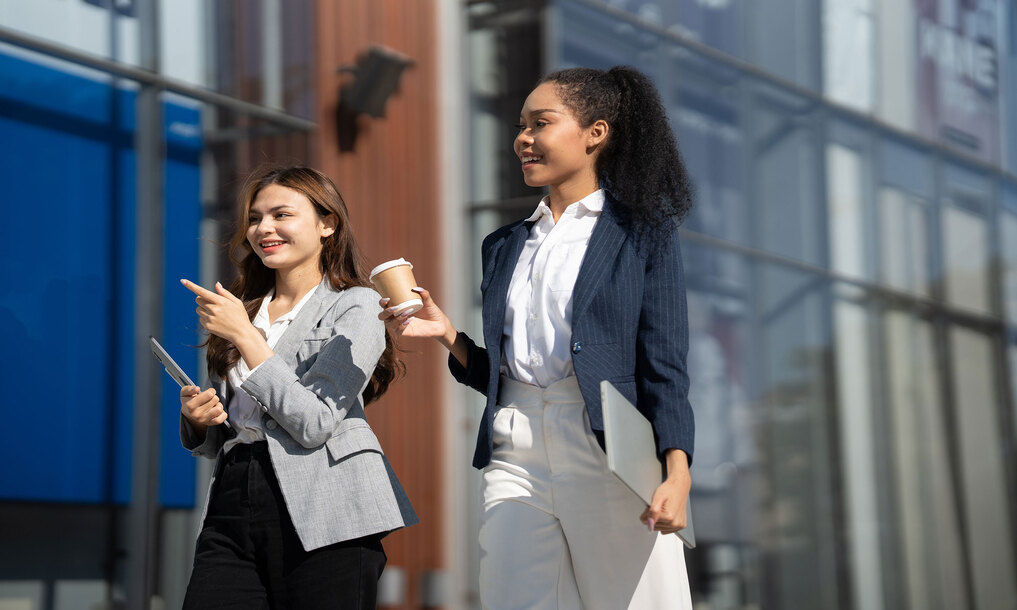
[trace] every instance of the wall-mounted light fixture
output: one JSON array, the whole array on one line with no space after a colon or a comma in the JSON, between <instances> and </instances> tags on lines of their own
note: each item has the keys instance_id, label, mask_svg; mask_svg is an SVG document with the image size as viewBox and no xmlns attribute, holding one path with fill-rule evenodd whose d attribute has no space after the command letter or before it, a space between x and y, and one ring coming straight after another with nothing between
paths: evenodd
<instances>
[{"instance_id":1,"label":"wall-mounted light fixture","mask_svg":"<svg viewBox=\"0 0 1017 610\"><path fill-rule=\"evenodd\" d=\"M359 55L355 65L339 67L338 73L353 73L353 80L340 88L339 101L337 109L337 121L340 150L352 151L356 136L356 117L362 114L375 118L382 118L387 101L397 88L403 71L414 63L411 58L389 48L379 45L373 45Z\"/></svg>"}]
</instances>

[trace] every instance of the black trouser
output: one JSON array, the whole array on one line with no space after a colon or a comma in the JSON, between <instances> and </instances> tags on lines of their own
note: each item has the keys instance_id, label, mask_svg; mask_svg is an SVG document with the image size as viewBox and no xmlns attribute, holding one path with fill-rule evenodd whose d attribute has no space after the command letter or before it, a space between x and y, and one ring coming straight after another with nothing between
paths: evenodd
<instances>
[{"instance_id":1,"label":"black trouser","mask_svg":"<svg viewBox=\"0 0 1017 610\"><path fill-rule=\"evenodd\" d=\"M266 442L236 445L226 456L217 478L201 533L198 538L193 568L184 603L184 609L232 608L248 610L264 608L281 609L376 609L377 584L386 561L379 534L335 544L308 552L304 551L289 516L268 454Z\"/></svg>"}]
</instances>

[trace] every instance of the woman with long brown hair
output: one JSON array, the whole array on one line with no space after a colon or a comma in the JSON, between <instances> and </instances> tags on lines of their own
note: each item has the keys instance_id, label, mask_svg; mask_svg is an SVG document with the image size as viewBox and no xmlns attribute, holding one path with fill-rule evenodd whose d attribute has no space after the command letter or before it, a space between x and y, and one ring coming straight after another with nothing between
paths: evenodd
<instances>
[{"instance_id":1,"label":"woman with long brown hair","mask_svg":"<svg viewBox=\"0 0 1017 610\"><path fill-rule=\"evenodd\" d=\"M384 393L399 369L388 333L378 318L378 294L370 289L344 201L332 181L322 173L304 166L261 170L252 175L241 194L239 224L228 251L239 275L228 290L218 283L213 291L181 279L195 295L201 324L208 333L207 364L213 387L205 390L192 386L181 389L181 441L194 455L217 459L184 608L375 608L378 579L386 561L380 539L389 532L418 521L367 420L363 408Z\"/></svg>"}]
</instances>

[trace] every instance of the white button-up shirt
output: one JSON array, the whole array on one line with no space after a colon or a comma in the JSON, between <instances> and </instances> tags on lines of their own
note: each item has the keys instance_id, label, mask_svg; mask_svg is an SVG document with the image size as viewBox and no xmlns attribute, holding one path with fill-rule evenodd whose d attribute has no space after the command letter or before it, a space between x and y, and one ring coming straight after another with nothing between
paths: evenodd
<instances>
[{"instance_id":1,"label":"white button-up shirt","mask_svg":"<svg viewBox=\"0 0 1017 610\"><path fill-rule=\"evenodd\" d=\"M240 387L257 368L250 370L242 357L229 371L227 378L234 392L227 408L231 424L238 434L224 444L224 451L228 451L234 446L241 443L251 443L266 439L261 424L263 410L257 402ZM304 305L319 288L321 284L311 290L287 312L270 323L268 308L274 296L274 290L265 297L252 323L263 334L270 348L274 349L279 340Z\"/></svg>"},{"instance_id":2,"label":"white button-up shirt","mask_svg":"<svg viewBox=\"0 0 1017 610\"><path fill-rule=\"evenodd\" d=\"M511 378L528 384L544 387L575 374L570 351L573 290L593 230L604 206L604 192L598 189L583 199L568 206L555 224L545 196L527 221L535 221L514 269L508 293L504 331L502 372Z\"/></svg>"}]
</instances>

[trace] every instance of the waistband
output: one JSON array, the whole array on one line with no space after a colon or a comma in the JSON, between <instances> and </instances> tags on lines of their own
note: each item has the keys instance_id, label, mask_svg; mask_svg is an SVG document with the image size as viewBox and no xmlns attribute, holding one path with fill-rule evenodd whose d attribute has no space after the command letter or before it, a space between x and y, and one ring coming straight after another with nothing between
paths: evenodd
<instances>
[{"instance_id":1,"label":"waistband","mask_svg":"<svg viewBox=\"0 0 1017 610\"><path fill-rule=\"evenodd\" d=\"M560 403L570 403L583 402L577 377L571 376L556 382L545 388L517 381L501 375L497 405L524 404Z\"/></svg>"},{"instance_id":2,"label":"waistband","mask_svg":"<svg viewBox=\"0 0 1017 610\"><path fill-rule=\"evenodd\" d=\"M230 464L249 461L268 456L268 445L267 441L258 441L251 443L240 443L235 445L225 454L224 461L226 464Z\"/></svg>"}]
</instances>

